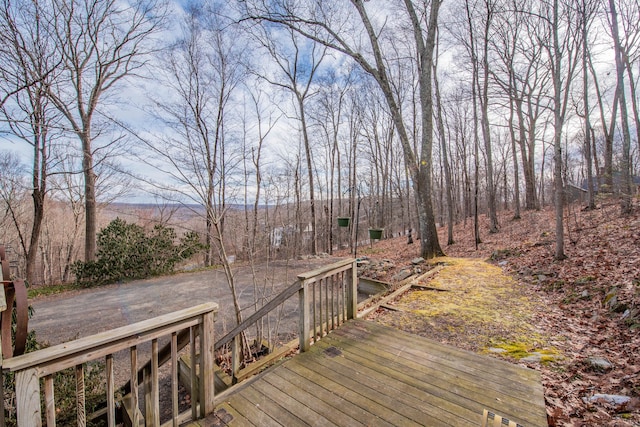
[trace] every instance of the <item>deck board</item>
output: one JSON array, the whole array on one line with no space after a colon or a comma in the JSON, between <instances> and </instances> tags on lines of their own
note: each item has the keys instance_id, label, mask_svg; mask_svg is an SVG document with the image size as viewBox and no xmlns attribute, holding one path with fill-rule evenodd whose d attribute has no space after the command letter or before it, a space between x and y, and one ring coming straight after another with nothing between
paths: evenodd
<instances>
[{"instance_id":1,"label":"deck board","mask_svg":"<svg viewBox=\"0 0 640 427\"><path fill-rule=\"evenodd\" d=\"M479 426L484 407L526 427L547 426L542 384L538 372L492 358L457 349L371 322L356 320L348 323L313 345L309 351L286 361L224 395L216 410L223 409L234 418L227 425L338 426L423 426ZM215 416L211 416L211 425L225 425L215 422Z\"/></svg>"}]
</instances>

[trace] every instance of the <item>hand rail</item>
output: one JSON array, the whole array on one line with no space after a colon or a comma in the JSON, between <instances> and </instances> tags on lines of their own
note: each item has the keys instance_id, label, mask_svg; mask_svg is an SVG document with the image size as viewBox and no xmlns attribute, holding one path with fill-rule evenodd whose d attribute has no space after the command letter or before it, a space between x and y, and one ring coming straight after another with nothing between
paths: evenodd
<instances>
[{"instance_id":1,"label":"hand rail","mask_svg":"<svg viewBox=\"0 0 640 427\"><path fill-rule=\"evenodd\" d=\"M146 414L150 425L159 425L158 338L165 336L171 337L172 348L177 348L177 333L188 328L191 332L193 346L195 347L196 328L199 330L200 364L200 388L192 398L192 418L204 417L213 411L214 377L213 335L215 316L218 310L217 303L207 303L140 322L5 360L2 368L16 373L16 400L18 427L42 426L42 419L40 405L40 378L44 378L47 426L54 426L56 413L53 391L53 374L66 368L75 367L77 388L76 394L78 426L85 426L86 416L84 402L84 363L106 357L107 397L107 414L109 426L115 425L114 377L113 354L122 350L129 350L131 365L131 393L129 399L132 410L132 424L137 426L139 422L138 407L138 382L137 345L151 341L152 351L152 366L150 379L145 386L145 399L149 399ZM172 392L174 425L178 426L177 365L177 351L172 351Z\"/></svg>"},{"instance_id":2,"label":"hand rail","mask_svg":"<svg viewBox=\"0 0 640 427\"><path fill-rule=\"evenodd\" d=\"M232 382L236 383L239 378L242 350L240 338L244 332L293 296L298 292L299 298L298 302L300 315L298 329L299 352L308 351L311 342L315 342L331 330L336 328L347 320L357 317L357 268L355 259L346 259L297 276L297 280L286 289L259 309L240 324L234 328L215 343L214 348L218 350L227 344L231 343L231 360Z\"/></svg>"}]
</instances>

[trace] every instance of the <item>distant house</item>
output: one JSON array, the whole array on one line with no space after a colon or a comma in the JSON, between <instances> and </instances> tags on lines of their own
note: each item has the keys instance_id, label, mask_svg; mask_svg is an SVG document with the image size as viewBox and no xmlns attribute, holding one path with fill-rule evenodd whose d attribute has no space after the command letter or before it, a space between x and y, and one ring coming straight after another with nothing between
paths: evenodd
<instances>
[{"instance_id":1,"label":"distant house","mask_svg":"<svg viewBox=\"0 0 640 427\"><path fill-rule=\"evenodd\" d=\"M566 202L572 203L578 201L583 202L587 200L588 190L584 189L573 184L567 184L565 188L565 192Z\"/></svg>"}]
</instances>

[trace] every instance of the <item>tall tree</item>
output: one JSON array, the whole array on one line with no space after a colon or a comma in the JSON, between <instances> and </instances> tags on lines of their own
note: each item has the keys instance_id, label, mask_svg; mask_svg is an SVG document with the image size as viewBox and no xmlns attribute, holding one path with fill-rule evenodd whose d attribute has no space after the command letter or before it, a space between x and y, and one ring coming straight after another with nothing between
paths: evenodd
<instances>
[{"instance_id":1,"label":"tall tree","mask_svg":"<svg viewBox=\"0 0 640 427\"><path fill-rule=\"evenodd\" d=\"M489 118L489 92L490 70L489 47L491 32L491 28L495 6L492 0L484 0L482 17L483 21L482 34L482 42L481 46L482 50L482 79L477 79L477 84L483 83L479 90L480 95L479 98L481 110L481 125L486 161L487 195L488 212L490 223L489 229L490 233L494 233L498 232L498 225L496 199L496 186L494 182L494 172L492 151L491 132Z\"/></svg>"},{"instance_id":2,"label":"tall tree","mask_svg":"<svg viewBox=\"0 0 640 427\"><path fill-rule=\"evenodd\" d=\"M609 0L609 12L611 19L611 32L614 44L614 50L616 70L616 81L617 87L616 91L619 95L620 114L622 134L623 137L620 190L622 194L621 209L623 214L629 214L632 210L631 177L630 135L628 119L627 103L624 83L625 61L624 57L627 53L623 50L619 33L618 22L618 17L615 0Z\"/></svg>"},{"instance_id":3,"label":"tall tree","mask_svg":"<svg viewBox=\"0 0 640 427\"><path fill-rule=\"evenodd\" d=\"M271 84L289 91L294 96L304 148L309 186L309 198L311 218L311 252L315 255L318 251L318 242L316 201L314 180L313 155L307 114L307 102L313 94L312 86L317 76L318 71L326 54L327 49L324 45L309 41L303 38L292 29L287 30L287 42L285 46L282 36L276 39L265 26L264 36L259 38L261 42L273 60L284 79L279 79L263 74L264 78Z\"/></svg>"},{"instance_id":4,"label":"tall tree","mask_svg":"<svg viewBox=\"0 0 640 427\"><path fill-rule=\"evenodd\" d=\"M587 170L587 209L591 210L596 208L595 203L592 160L591 128L589 98L589 78L588 80L589 70L588 66L589 60L589 49L588 45L589 41L588 36L590 24L595 11L594 5L597 3L586 0L582 0L580 12L581 18L582 42L582 66L583 88L584 122L584 154Z\"/></svg>"},{"instance_id":5,"label":"tall tree","mask_svg":"<svg viewBox=\"0 0 640 427\"><path fill-rule=\"evenodd\" d=\"M564 226L563 215L565 198L563 172L562 138L572 81L580 58L580 35L579 26L575 25L575 11L572 3L564 0L554 0L547 11L550 15L543 18L549 33L550 43L546 46L549 60L554 90L553 94L554 132L554 198L556 217L556 240L555 259L561 260L566 258L564 247Z\"/></svg>"},{"instance_id":6,"label":"tall tree","mask_svg":"<svg viewBox=\"0 0 640 427\"><path fill-rule=\"evenodd\" d=\"M96 158L113 148L114 141L99 141L103 130L95 123L99 108L106 100L108 94L114 92L120 82L139 73L148 59L148 54L154 50L149 40L159 27L164 16L164 7L160 0L121 2L114 0L51 0L55 27L52 31L56 36L57 53L62 61L63 71L47 88L48 96L64 117L72 131L79 139L82 156L82 169L84 176L85 206L85 261L94 260L96 251L97 215L96 182Z\"/></svg>"},{"instance_id":7,"label":"tall tree","mask_svg":"<svg viewBox=\"0 0 640 427\"><path fill-rule=\"evenodd\" d=\"M59 64L55 55L52 37L47 31L52 29L46 19L51 19L50 11L36 2L16 5L4 0L1 19L8 32L2 36L5 42L3 50L5 60L10 61L13 67L12 80L3 82L7 93L13 92L10 102L0 106L10 132L31 147L32 159L31 175L33 208L30 232L25 235L21 233L21 245L26 261L26 279L28 283L34 283L36 275L36 262L42 225L45 213L45 199L50 170L55 160L52 155L56 138L59 134L58 118L46 95L47 89L53 79L55 66Z\"/></svg>"},{"instance_id":8,"label":"tall tree","mask_svg":"<svg viewBox=\"0 0 640 427\"><path fill-rule=\"evenodd\" d=\"M368 8L363 0L350 0L351 9L347 9L345 3L321 0L293 3L286 1L274 1L266 8L263 2L245 2L247 16L252 19L269 21L286 26L313 40L350 57L360 65L377 83L387 104L395 125L417 200L422 256L428 258L441 255L442 251L438 238L432 202L433 148L433 125L432 70L436 38L436 30L441 0L434 0L428 3L405 0L399 5L408 24L414 49L414 63L418 70L420 118L420 142L415 144L407 127L402 107L392 86L388 65L398 57L394 48L383 43L385 37L393 37L387 31L386 19L372 19ZM388 19L396 18L395 14L389 14Z\"/></svg>"},{"instance_id":9,"label":"tall tree","mask_svg":"<svg viewBox=\"0 0 640 427\"><path fill-rule=\"evenodd\" d=\"M454 216L453 188L452 175L449 159L448 149L446 141L444 117L443 112L442 100L439 81L437 75L437 60L434 66L434 82L436 106L436 121L438 132L438 136L440 143L440 150L444 169L446 198L447 202L447 245L454 244L453 228Z\"/></svg>"},{"instance_id":10,"label":"tall tree","mask_svg":"<svg viewBox=\"0 0 640 427\"><path fill-rule=\"evenodd\" d=\"M157 189L169 191L178 203L195 204L203 208L195 213L204 212L205 238L208 249L205 255L205 265L210 266L216 261L222 264L233 298L237 321L241 323L241 314L235 282L228 255L225 231L225 221L228 209L227 203L234 195L226 188L233 175L235 163L241 161L232 148L231 122L233 95L246 77L246 69L239 40L241 36L231 24L216 2L192 4L185 12L181 35L171 47L158 72L170 97L154 98L156 117L166 126L151 140L142 140L153 154L144 153L144 159L163 175L163 179L152 183Z\"/></svg>"}]
</instances>

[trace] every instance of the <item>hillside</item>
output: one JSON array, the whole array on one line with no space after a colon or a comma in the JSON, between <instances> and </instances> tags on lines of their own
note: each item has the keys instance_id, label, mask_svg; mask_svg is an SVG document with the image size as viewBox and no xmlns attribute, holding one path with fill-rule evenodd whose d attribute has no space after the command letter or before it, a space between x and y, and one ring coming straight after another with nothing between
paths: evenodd
<instances>
[{"instance_id":1,"label":"hillside","mask_svg":"<svg viewBox=\"0 0 640 427\"><path fill-rule=\"evenodd\" d=\"M500 233L489 235L484 217L481 229L483 242L476 251L473 243L472 222L457 225L454 236L456 244L442 247L449 257L486 259L515 279L516 287L497 303L501 310L526 310L526 322L536 333L536 344L552 350L553 356L536 360L521 357L531 351L532 341L523 340L525 348L521 351L493 353L492 342L481 343L485 336L512 336L516 331L479 331L477 327L465 327L463 315L455 324L440 325L442 317L434 317L417 331L421 335L474 351L485 352L541 371L550 425L640 426L640 214L621 218L616 200L600 203L597 210L591 212L583 211L577 206L571 206L565 213L566 260L558 262L553 260L555 239L553 210L525 212L522 219L514 221L508 211L500 216ZM388 269L375 273L380 279L392 281L397 272L410 267L419 250L419 241L409 246L405 237L375 242L373 247L361 251L373 261L387 259ZM386 321L416 333L417 326L415 319L408 323L402 312L381 310L377 315L387 317ZM510 303L523 298L533 302L524 306ZM446 229L441 229L441 242L446 242ZM524 314L511 312L504 315L510 318ZM492 328L489 319L483 329Z\"/></svg>"}]
</instances>

